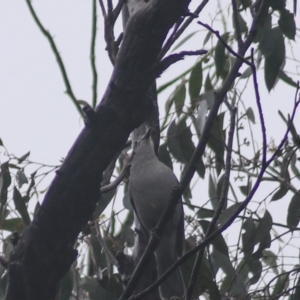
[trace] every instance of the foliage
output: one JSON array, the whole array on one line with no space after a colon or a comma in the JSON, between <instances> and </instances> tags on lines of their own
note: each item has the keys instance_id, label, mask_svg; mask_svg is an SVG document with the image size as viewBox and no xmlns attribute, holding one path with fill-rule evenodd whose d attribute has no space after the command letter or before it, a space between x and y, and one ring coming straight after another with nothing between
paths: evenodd
<instances>
[{"instance_id":1,"label":"foliage","mask_svg":"<svg viewBox=\"0 0 300 300\"><path fill-rule=\"evenodd\" d=\"M201 26L205 28L206 36L202 42L209 50L191 66L187 66L185 71L158 87L159 96L165 100L165 109L161 123L161 139L158 157L181 177L188 167L204 130L205 125L215 101L215 94L225 85L230 72L236 72L234 83L227 89L227 96L212 123L208 144L201 159L195 162L197 174L184 192L186 232L186 254L193 249L203 240L218 230L223 233L208 241L202 255L195 287L190 284L190 276L195 273L194 265L200 255L187 255L181 266L188 289L193 288L192 299L221 299L225 296L231 299L298 299L300 294L299 255L300 187L299 154L300 142L294 118L299 102L299 87L294 78L285 67L285 62L291 53L289 40L297 40L295 14L286 7L285 1L267 1L266 7L259 12L260 1L234 1L219 9L215 19L219 17L224 20L221 29L215 31L213 26L221 26L216 20L210 25L198 22L198 30L185 35L174 47L172 51L183 48L189 42L197 39ZM76 246L82 255L61 282L58 299L118 299L123 291L122 279L114 267L116 254L124 249L130 252L134 242L133 219L132 209L128 200L127 178L121 184L124 188L116 187L103 195L99 201L93 217L83 230ZM0 140L0 146L4 149L7 160L1 165L0 186L0 227L2 231L3 265L13 247L14 232L21 234L39 209L40 198L44 192L38 188L44 177L56 170L58 166L39 165L30 161L30 152L18 158L8 152L4 147L5 141ZM266 137L265 114L261 106L260 92L265 88L261 82L257 86L257 73L260 69L264 74L264 84L268 91L276 90L277 81L283 81L287 88L294 89L295 97L294 107L289 116L285 116L280 112L275 122L280 122L288 129L278 142ZM242 59L236 50L246 46L242 43L254 34L253 29L257 25L255 38L251 44L252 50L245 53ZM4 267L0 265L0 299L4 299L7 274ZM123 168L125 149L116 164L113 176L118 176ZM245 101L250 88L256 96L256 104ZM120 210L114 206L116 197L123 199L125 209ZM241 71L232 69L240 58L246 66ZM278 219L274 207L286 216L286 220ZM35 169L28 181L26 173L33 165ZM113 202L113 209L108 217L107 205ZM94 85L93 108L96 103L96 89ZM234 22L231 29L227 20L230 16ZM34 211L30 211L29 206L36 202ZM95 86L97 74L93 64ZM297 62L293 57L294 69ZM166 92L171 90L170 95L166 97ZM76 97L71 93L72 102ZM254 18L259 13L260 19Z\"/></svg>"}]
</instances>

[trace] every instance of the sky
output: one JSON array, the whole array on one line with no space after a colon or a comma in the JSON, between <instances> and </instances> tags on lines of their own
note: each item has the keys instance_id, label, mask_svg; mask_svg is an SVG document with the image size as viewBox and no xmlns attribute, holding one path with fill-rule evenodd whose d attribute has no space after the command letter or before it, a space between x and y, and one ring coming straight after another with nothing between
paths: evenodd
<instances>
[{"instance_id":1,"label":"sky","mask_svg":"<svg viewBox=\"0 0 300 300\"><path fill-rule=\"evenodd\" d=\"M26 1L14 0L0 0L0 7L0 110L0 137L8 150L19 157L30 151L30 160L53 165L57 165L62 157L65 157L84 125L77 111L66 93L62 77L49 43L38 28L29 12ZM33 5L42 23L51 34L63 59L75 96L79 99L91 103L92 95L92 74L89 59L91 28L92 2L85 0L33 0ZM278 82L276 89L268 93L264 84L263 73L259 72L259 84L267 129L268 141L272 136L278 143L286 128L278 116L278 108L286 115L291 112L294 99L294 90L282 82ZM99 85L98 89L99 101L104 92L112 71L112 67L107 55L103 38L103 20L99 11L96 58ZM184 70L195 62L195 58L188 58L167 70L159 81L158 85L172 78ZM187 32L198 30L202 31L180 50L201 50L205 32L196 22ZM201 17L201 21L210 24L217 9L214 1L205 8ZM243 95L246 106L254 109L257 119L257 111L255 107L255 99L252 88ZM168 90L159 97L161 109L172 90ZM292 72L296 72L294 63L287 61L286 68ZM300 53L299 43L291 42L294 46L294 53ZM0 148L0 160L4 163L3 148ZM270 190L262 191L261 197L265 197ZM199 184L207 190L207 182ZM260 126L255 126L256 133L260 133ZM292 10L292 1L288 1L288 6ZM209 42L204 49L209 49L211 44ZM120 33L120 21L116 26ZM44 186L50 183L50 175ZM214 21L215 29L219 26ZM258 145L261 137L257 136ZM295 119L299 120L299 112Z\"/></svg>"}]
</instances>

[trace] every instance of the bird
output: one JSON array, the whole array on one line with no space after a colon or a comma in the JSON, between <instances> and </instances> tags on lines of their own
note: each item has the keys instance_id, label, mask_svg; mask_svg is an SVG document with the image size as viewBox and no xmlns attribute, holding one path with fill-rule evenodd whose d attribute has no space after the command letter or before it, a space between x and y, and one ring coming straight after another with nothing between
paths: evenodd
<instances>
[{"instance_id":1,"label":"bird","mask_svg":"<svg viewBox=\"0 0 300 300\"><path fill-rule=\"evenodd\" d=\"M137 142L133 149L135 154L131 163L129 182L129 196L134 211L135 225L140 224L140 229L149 237L156 226L165 208L170 200L171 194L174 188L179 184L178 180L172 170L167 166L158 160L154 150L153 142L151 138L151 128L149 128L144 136ZM173 214L169 217L158 246L154 253L157 269L158 277L164 274L177 260L182 255L184 239L184 212L181 198L179 198ZM159 287L159 293L162 300L173 299L181 299L185 293L185 287L180 268L177 268L168 278L163 281Z\"/></svg>"}]
</instances>

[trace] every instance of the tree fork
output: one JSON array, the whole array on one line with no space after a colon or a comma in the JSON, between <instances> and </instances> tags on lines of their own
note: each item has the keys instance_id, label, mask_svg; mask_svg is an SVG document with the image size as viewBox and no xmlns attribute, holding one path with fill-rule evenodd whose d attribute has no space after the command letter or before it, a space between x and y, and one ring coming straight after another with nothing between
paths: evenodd
<instances>
[{"instance_id":1,"label":"tree fork","mask_svg":"<svg viewBox=\"0 0 300 300\"><path fill-rule=\"evenodd\" d=\"M126 142L131 131L145 121L149 105L146 100L146 94L155 77L154 67L163 43L169 30L180 17L185 14L189 1L183 0L153 0L133 15L128 22L110 81L102 100L95 110L95 122L90 126L86 126L79 135L52 182L41 206L33 221L25 230L10 257L8 271L9 282L6 295L6 300L54 300L58 284L77 256L77 252L72 248L82 228L90 218L100 195L100 186L102 174L114 156Z\"/></svg>"}]
</instances>

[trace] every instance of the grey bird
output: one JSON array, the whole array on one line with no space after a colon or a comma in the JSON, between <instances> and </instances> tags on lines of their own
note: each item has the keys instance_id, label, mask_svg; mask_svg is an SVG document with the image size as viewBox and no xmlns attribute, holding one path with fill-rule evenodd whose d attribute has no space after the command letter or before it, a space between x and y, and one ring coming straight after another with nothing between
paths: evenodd
<instances>
[{"instance_id":1,"label":"grey bird","mask_svg":"<svg viewBox=\"0 0 300 300\"><path fill-rule=\"evenodd\" d=\"M172 170L164 164L158 160L155 154L152 140L150 136L150 128L144 136L143 136L134 149L135 155L131 164L129 184L129 192L130 198L135 214L135 225L140 224L142 229L149 238L152 231L156 226L170 198L172 190L178 185L178 181ZM179 199L173 214L169 219L164 231L163 235L155 252L158 276L163 275L177 260L182 254L184 238L184 219L183 208L181 199ZM179 299L183 297L185 293L185 287L180 269L178 268L159 286L159 292L162 299Z\"/></svg>"}]
</instances>

